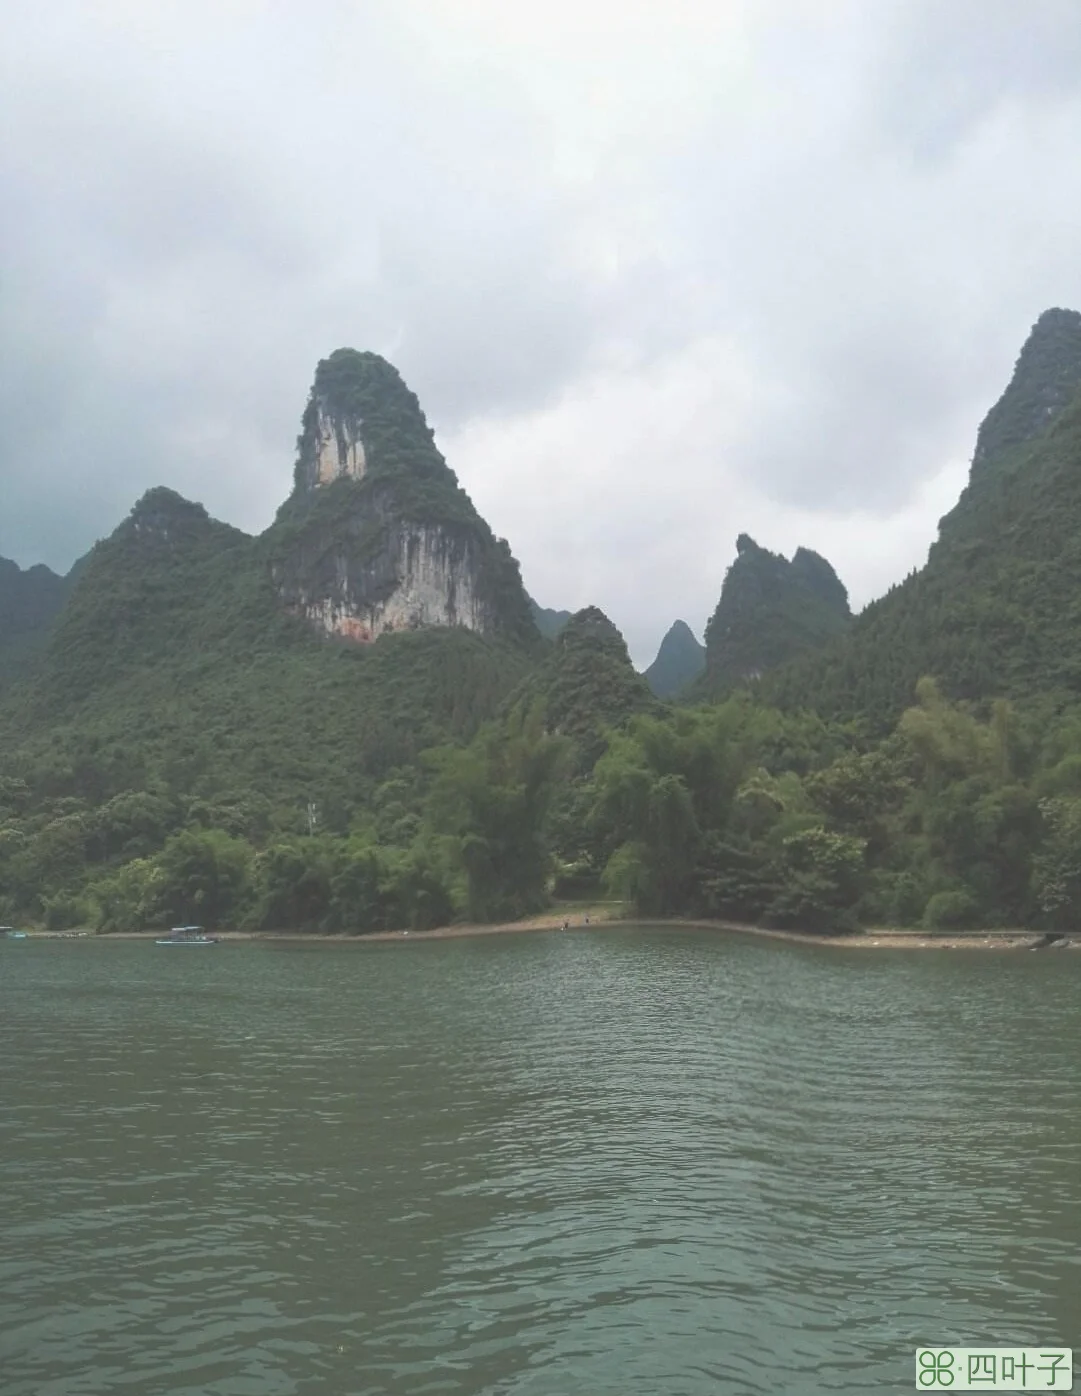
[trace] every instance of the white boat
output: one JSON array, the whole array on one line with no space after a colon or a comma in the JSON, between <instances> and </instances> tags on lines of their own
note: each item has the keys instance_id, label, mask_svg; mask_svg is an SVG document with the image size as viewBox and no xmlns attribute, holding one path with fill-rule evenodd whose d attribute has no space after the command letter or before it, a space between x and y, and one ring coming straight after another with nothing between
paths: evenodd
<instances>
[{"instance_id":1,"label":"white boat","mask_svg":"<svg viewBox=\"0 0 1081 1396\"><path fill-rule=\"evenodd\" d=\"M173 945L212 945L218 943L218 938L205 935L202 926L182 926L172 928L169 937L157 939L155 943L160 946Z\"/></svg>"}]
</instances>

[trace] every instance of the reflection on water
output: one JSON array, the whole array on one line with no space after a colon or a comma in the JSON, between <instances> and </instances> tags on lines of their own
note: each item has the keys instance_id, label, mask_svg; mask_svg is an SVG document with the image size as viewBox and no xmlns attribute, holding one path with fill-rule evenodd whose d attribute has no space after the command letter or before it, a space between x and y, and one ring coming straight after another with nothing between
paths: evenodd
<instances>
[{"instance_id":1,"label":"reflection on water","mask_svg":"<svg viewBox=\"0 0 1081 1396\"><path fill-rule=\"evenodd\" d=\"M331 947L249 944L167 955L143 943L62 942L0 946L0 1368L3 1396L74 1396L127 1391L175 1396L409 1396L801 1393L912 1390L917 1342L1081 1345L1081 956L813 951L801 946L641 928L608 932Z\"/></svg>"}]
</instances>

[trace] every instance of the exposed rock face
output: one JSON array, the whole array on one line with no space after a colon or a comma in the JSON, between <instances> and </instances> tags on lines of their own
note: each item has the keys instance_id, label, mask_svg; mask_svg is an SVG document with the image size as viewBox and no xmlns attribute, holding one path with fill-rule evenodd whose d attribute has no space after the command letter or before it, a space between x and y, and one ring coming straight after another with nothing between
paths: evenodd
<instances>
[{"instance_id":1,"label":"exposed rock face","mask_svg":"<svg viewBox=\"0 0 1081 1396\"><path fill-rule=\"evenodd\" d=\"M328 412L320 409L316 422L316 442L314 484L326 484L337 478L347 475L358 479L363 476L366 464L364 446L360 434L360 421L353 427L348 423L334 420Z\"/></svg>"},{"instance_id":2,"label":"exposed rock face","mask_svg":"<svg viewBox=\"0 0 1081 1396\"><path fill-rule=\"evenodd\" d=\"M317 386L313 391L299 444L301 465L306 486L310 488L328 484L341 477L362 478L366 469L366 455L362 435L363 419L340 404L328 390Z\"/></svg>"},{"instance_id":3,"label":"exposed rock face","mask_svg":"<svg viewBox=\"0 0 1081 1396\"><path fill-rule=\"evenodd\" d=\"M644 676L655 696L662 698L673 696L699 675L706 666L705 650L684 621L677 619L663 638L654 662L644 672Z\"/></svg>"},{"instance_id":4,"label":"exposed rock face","mask_svg":"<svg viewBox=\"0 0 1081 1396\"><path fill-rule=\"evenodd\" d=\"M820 647L844 630L852 619L846 590L830 564L818 554L800 547L790 561L765 549L744 533L737 540L737 558L725 576L719 603L706 628L706 661L710 686L719 687L755 678L807 651Z\"/></svg>"},{"instance_id":5,"label":"exposed rock face","mask_svg":"<svg viewBox=\"0 0 1081 1396\"><path fill-rule=\"evenodd\" d=\"M477 587L507 574L497 542L483 555L483 532L448 525L442 534L402 520L390 481L379 486L387 523L374 512L368 480L341 479L303 493L263 535L253 538L210 517L202 507L162 488L148 492L110 536L97 543L83 565L15 703L0 694L0 746L6 755L34 733L85 732L58 750L91 753L79 772L79 790L113 792L119 779L142 791L149 771L179 790L256 790L275 808L318 797L324 803L326 827L344 831L347 809L394 767L409 764L420 749L451 739L468 739L533 667L526 644L494 642L445 621L412 637L384 640L346 657L343 644L325 641L318 601L331 628L346 629L332 609L338 586L334 562L370 565L354 575L358 589L382 582L387 605L375 621L399 624L390 593L397 592L408 617L431 618L424 601L401 582L450 588L457 546L473 592L454 601L466 611L488 604ZM312 602L312 625L285 616L283 588ZM0 686L9 680L9 654L0 654ZM496 601L495 624L508 624ZM281 587L273 585L274 567L282 569Z\"/></svg>"},{"instance_id":6,"label":"exposed rock face","mask_svg":"<svg viewBox=\"0 0 1081 1396\"><path fill-rule=\"evenodd\" d=\"M428 626L462 626L483 633L498 629L498 617L476 592L477 558L469 538L454 539L441 528L404 524L386 531L385 546L368 559L348 546L338 547L314 560L305 582L288 594L287 607L295 614L302 615L326 634L368 643L384 632L415 629Z\"/></svg>"},{"instance_id":7,"label":"exposed rock face","mask_svg":"<svg viewBox=\"0 0 1081 1396\"><path fill-rule=\"evenodd\" d=\"M326 634L367 644L383 633L433 626L461 626L477 632L535 640L537 632L516 564L505 541L495 539L441 456L418 403L395 369L378 356L344 349L319 364L299 439L294 491L268 535L273 579L283 605Z\"/></svg>"}]
</instances>

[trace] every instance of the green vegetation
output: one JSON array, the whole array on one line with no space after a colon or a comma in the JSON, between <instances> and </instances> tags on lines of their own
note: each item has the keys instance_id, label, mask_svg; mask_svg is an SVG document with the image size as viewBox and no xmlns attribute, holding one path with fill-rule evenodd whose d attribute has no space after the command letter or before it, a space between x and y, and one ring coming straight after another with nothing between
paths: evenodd
<instances>
[{"instance_id":1,"label":"green vegetation","mask_svg":"<svg viewBox=\"0 0 1081 1396\"><path fill-rule=\"evenodd\" d=\"M580 772L590 769L606 745L606 731L633 713L656 707L644 679L634 671L623 636L597 607L588 607L575 614L559 633L545 661L536 668L513 695L512 703L519 708L532 707L542 710L547 730L573 740L577 767Z\"/></svg>"},{"instance_id":2,"label":"green vegetation","mask_svg":"<svg viewBox=\"0 0 1081 1396\"><path fill-rule=\"evenodd\" d=\"M419 404L394 367L376 354L341 348L319 363L303 419L293 491L260 544L281 599L290 607L318 598L345 599L358 613L382 603L397 588L406 554L420 531L431 531L447 564L465 576L486 614L487 629L528 647L539 635L517 565L505 540L495 538L439 452ZM349 441L362 440L366 467L361 479L346 477L314 489L321 422L334 432L340 452Z\"/></svg>"},{"instance_id":3,"label":"green vegetation","mask_svg":"<svg viewBox=\"0 0 1081 1396\"><path fill-rule=\"evenodd\" d=\"M76 568L67 578L59 576L41 564L24 570L8 559L0 558L0 688L7 687L26 674L39 657L51 626L66 600Z\"/></svg>"},{"instance_id":4,"label":"green vegetation","mask_svg":"<svg viewBox=\"0 0 1081 1396\"><path fill-rule=\"evenodd\" d=\"M865 609L844 640L762 681L762 699L789 708L805 706L840 720L859 719L871 734L885 734L910 700L919 677L932 674L949 697L978 703L999 695L1058 710L1076 702L1081 690L1081 601L1076 588L1081 562L1081 398L1056 417L1046 433L976 472L956 507L943 520L926 566Z\"/></svg>"},{"instance_id":5,"label":"green vegetation","mask_svg":"<svg viewBox=\"0 0 1081 1396\"><path fill-rule=\"evenodd\" d=\"M1074 927L1081 916L1081 602L1081 399L1043 414L1050 424L1018 441L1043 391L1028 359L1011 412L999 411L981 441L1000 439L943 525L927 566L849 624L845 590L826 561L801 548L789 563L743 537L708 635L711 669L681 706L660 702L632 667L620 632L594 607L566 619L553 640L540 638L510 550L491 536L439 456L414 398L382 359L335 354L316 386L347 430L362 430L372 475L296 491L266 535L252 540L166 489L152 490L85 562L36 662L0 694L0 921L121 930L175 924L353 932L519 917L542 909L553 896L618 898L640 914L713 916L825 932L865 925ZM390 538L420 522L490 600L494 622L485 636L452 626L383 635L369 646L328 638L289 611L283 573L309 588L354 570L363 597L377 596ZM1055 393L1070 375L1053 353ZM1059 347L1073 325L1051 317Z\"/></svg>"},{"instance_id":6,"label":"green vegetation","mask_svg":"<svg viewBox=\"0 0 1081 1396\"><path fill-rule=\"evenodd\" d=\"M719 603L705 630L706 669L689 694L698 698L722 694L740 682L753 680L809 651L818 650L846 630L851 620L846 590L827 561L808 549L799 548L790 561L761 547L745 533L737 538L737 558L726 574Z\"/></svg>"},{"instance_id":7,"label":"green vegetation","mask_svg":"<svg viewBox=\"0 0 1081 1396\"><path fill-rule=\"evenodd\" d=\"M664 636L654 662L644 672L643 676L655 696L659 698L668 698L676 695L701 674L705 666L705 650L683 620L676 620Z\"/></svg>"},{"instance_id":8,"label":"green vegetation","mask_svg":"<svg viewBox=\"0 0 1081 1396\"><path fill-rule=\"evenodd\" d=\"M788 708L807 706L833 719L858 721L868 734L884 736L910 702L919 678L931 674L949 697L979 704L1002 695L1055 712L1074 704L1081 689L1081 661L1078 656L1081 613L1074 583L1081 557L1081 395L1081 313L1053 308L1040 316L1021 351L1010 384L981 424L969 482L956 506L940 521L940 535L923 567L862 611L845 637L763 679L759 692L764 701Z\"/></svg>"},{"instance_id":9,"label":"green vegetation","mask_svg":"<svg viewBox=\"0 0 1081 1396\"><path fill-rule=\"evenodd\" d=\"M972 464L974 480L978 480L1019 447L1041 435L1061 411L1070 404L1081 388L1081 313L1052 307L1041 315L1021 351L1009 385L999 400L988 413L979 430Z\"/></svg>"},{"instance_id":10,"label":"green vegetation","mask_svg":"<svg viewBox=\"0 0 1081 1396\"><path fill-rule=\"evenodd\" d=\"M535 600L529 597L529 604L534 621L540 633L550 640L555 638L571 618L572 612L541 607Z\"/></svg>"},{"instance_id":11,"label":"green vegetation","mask_svg":"<svg viewBox=\"0 0 1081 1396\"><path fill-rule=\"evenodd\" d=\"M89 923L108 930L183 923L359 932L521 916L546 906L554 884L568 895L605 891L646 915L694 914L829 931L869 924L945 927L995 925L1069 926L1081 912L1081 716L1069 715L1048 726L1043 716L999 702L987 718L944 700L930 679L887 739L869 745L852 729L770 709L743 693L711 706L624 710L591 766L592 729L559 732L549 698L606 699L613 715L631 688L603 683L613 670L578 663L579 689L566 675L539 693L527 680L499 718L483 724L469 742L443 743L384 773L309 771L290 787L290 763L273 761L276 782L225 780L215 763L165 743L159 764L138 740L24 752L0 784L0 917L61 927ZM222 749L212 737L203 756Z\"/></svg>"}]
</instances>

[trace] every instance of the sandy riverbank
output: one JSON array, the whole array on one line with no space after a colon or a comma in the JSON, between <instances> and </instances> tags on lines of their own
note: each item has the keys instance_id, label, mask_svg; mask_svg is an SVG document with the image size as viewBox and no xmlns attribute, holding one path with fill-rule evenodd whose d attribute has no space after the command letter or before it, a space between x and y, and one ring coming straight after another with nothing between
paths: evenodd
<instances>
[{"instance_id":1,"label":"sandy riverbank","mask_svg":"<svg viewBox=\"0 0 1081 1396\"><path fill-rule=\"evenodd\" d=\"M698 930L744 935L823 947L851 949L1028 950L1043 940L1040 932L1019 930L991 930L974 933L936 933L891 929L870 929L851 935L829 935L768 929L748 924L717 920L676 918L648 921L648 925L677 931ZM511 923L493 924L482 923L453 925L422 932L390 931L359 935L329 935L309 933L217 931L218 939L227 942L253 941L304 944L364 944L376 942L408 942L560 930L566 920L572 932L612 930L643 921L629 917L607 905L587 909L575 908L573 912L553 911ZM163 937L162 931L110 933L92 938L98 940L153 940ZM1073 940L1071 948L1081 949L1081 938Z\"/></svg>"},{"instance_id":2,"label":"sandy riverbank","mask_svg":"<svg viewBox=\"0 0 1081 1396\"><path fill-rule=\"evenodd\" d=\"M573 929L604 929L628 924L630 919L604 906L584 913L578 910L570 918L564 912L550 912L508 923L478 923L456 924L420 932L386 931L363 934L327 934L302 932L262 931L251 932L220 930L214 932L215 937L224 942L239 942L250 941L296 943L358 944L455 938L561 929L565 920L569 920ZM168 933L162 930L100 933L91 937L96 940L153 940L167 938ZM589 926L585 926L585 914L589 915ZM49 934L30 932L30 936Z\"/></svg>"},{"instance_id":3,"label":"sandy riverbank","mask_svg":"<svg viewBox=\"0 0 1081 1396\"><path fill-rule=\"evenodd\" d=\"M773 930L739 923L700 920L681 920L667 923L675 927L700 927L818 946L852 949L884 948L899 949L1022 950L1032 948L1044 940L1043 932L1022 930L991 930L963 933L931 933L917 930L869 929L847 935L827 935L794 931ZM1081 939L1073 944L1081 949Z\"/></svg>"}]
</instances>

